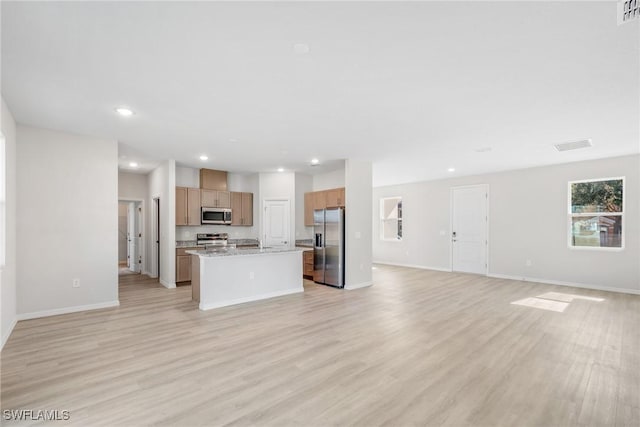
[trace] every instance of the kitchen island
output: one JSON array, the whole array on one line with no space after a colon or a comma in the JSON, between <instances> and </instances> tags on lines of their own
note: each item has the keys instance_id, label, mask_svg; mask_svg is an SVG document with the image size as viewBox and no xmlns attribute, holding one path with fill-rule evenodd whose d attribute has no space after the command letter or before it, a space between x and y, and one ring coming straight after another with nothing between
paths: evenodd
<instances>
[{"instance_id":1,"label":"kitchen island","mask_svg":"<svg viewBox=\"0 0 640 427\"><path fill-rule=\"evenodd\" d=\"M268 248L258 249L225 248L214 250L197 250L187 251L192 257L192 273L191 282L193 299L199 302L199 310L207 310L252 301L296 293L303 292L302 265L302 250L298 248Z\"/></svg>"}]
</instances>

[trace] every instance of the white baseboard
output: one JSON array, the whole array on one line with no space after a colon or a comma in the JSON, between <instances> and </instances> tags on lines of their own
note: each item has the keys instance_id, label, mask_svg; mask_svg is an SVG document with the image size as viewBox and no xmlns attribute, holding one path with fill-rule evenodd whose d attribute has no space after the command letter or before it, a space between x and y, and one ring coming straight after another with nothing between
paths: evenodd
<instances>
[{"instance_id":1,"label":"white baseboard","mask_svg":"<svg viewBox=\"0 0 640 427\"><path fill-rule=\"evenodd\" d=\"M58 309L46 310L37 312L17 314L17 320L25 320L71 313L92 310L108 308L115 307L119 306L119 300L100 303L78 306L67 307Z\"/></svg>"},{"instance_id":2,"label":"white baseboard","mask_svg":"<svg viewBox=\"0 0 640 427\"><path fill-rule=\"evenodd\" d=\"M199 305L199 310L207 310L254 301L277 297L287 295L304 292L304 289L302 287L299 289L290 289L281 291L277 291L248 297L240 298L213 303L205 303L201 301Z\"/></svg>"},{"instance_id":3,"label":"white baseboard","mask_svg":"<svg viewBox=\"0 0 640 427\"><path fill-rule=\"evenodd\" d=\"M449 268L444 268L427 266L411 264L397 263L378 261L373 261L373 264L389 265L392 266L404 267L430 270L446 272L451 272L453 271Z\"/></svg>"},{"instance_id":4,"label":"white baseboard","mask_svg":"<svg viewBox=\"0 0 640 427\"><path fill-rule=\"evenodd\" d=\"M373 284L372 280L367 282L364 282L356 284L350 285L345 285L344 289L347 290L354 290L372 286Z\"/></svg>"},{"instance_id":5,"label":"white baseboard","mask_svg":"<svg viewBox=\"0 0 640 427\"><path fill-rule=\"evenodd\" d=\"M160 278L159 281L162 285L169 289L177 288L175 283L171 283L167 282Z\"/></svg>"},{"instance_id":6,"label":"white baseboard","mask_svg":"<svg viewBox=\"0 0 640 427\"><path fill-rule=\"evenodd\" d=\"M597 285L587 284L572 282L561 281L549 279L532 278L528 277L516 276L495 273L491 273L486 276L488 277L520 281L563 286L580 288L614 292L640 295L640 289L632 289L608 287Z\"/></svg>"},{"instance_id":7,"label":"white baseboard","mask_svg":"<svg viewBox=\"0 0 640 427\"><path fill-rule=\"evenodd\" d=\"M15 318L14 318L6 334L7 335L2 336L0 344L0 350L1 352L4 346L11 334L17 323L17 319Z\"/></svg>"}]
</instances>

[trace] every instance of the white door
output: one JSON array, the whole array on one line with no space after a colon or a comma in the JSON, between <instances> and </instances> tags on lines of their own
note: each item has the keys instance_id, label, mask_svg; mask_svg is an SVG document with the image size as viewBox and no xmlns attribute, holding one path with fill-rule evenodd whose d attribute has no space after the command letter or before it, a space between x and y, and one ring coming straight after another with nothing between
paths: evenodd
<instances>
[{"instance_id":1,"label":"white door","mask_svg":"<svg viewBox=\"0 0 640 427\"><path fill-rule=\"evenodd\" d=\"M127 245L128 243L127 256L128 268L132 271L137 271L137 259L136 244L137 240L135 236L136 236L136 211L134 202L128 202L127 213L128 222L127 231Z\"/></svg>"},{"instance_id":2,"label":"white door","mask_svg":"<svg viewBox=\"0 0 640 427\"><path fill-rule=\"evenodd\" d=\"M135 272L142 272L142 246L143 248L142 239L142 231L143 227L142 214L142 203L136 203L135 226L135 238L134 236L135 243L136 265Z\"/></svg>"},{"instance_id":3,"label":"white door","mask_svg":"<svg viewBox=\"0 0 640 427\"><path fill-rule=\"evenodd\" d=\"M268 247L285 247L290 245L290 204L289 200L264 200L263 233L263 246Z\"/></svg>"},{"instance_id":4,"label":"white door","mask_svg":"<svg viewBox=\"0 0 640 427\"><path fill-rule=\"evenodd\" d=\"M452 267L452 271L473 273L487 275L487 255L488 237L487 233L488 223L488 185L478 185L474 186L453 188L452 193Z\"/></svg>"}]
</instances>

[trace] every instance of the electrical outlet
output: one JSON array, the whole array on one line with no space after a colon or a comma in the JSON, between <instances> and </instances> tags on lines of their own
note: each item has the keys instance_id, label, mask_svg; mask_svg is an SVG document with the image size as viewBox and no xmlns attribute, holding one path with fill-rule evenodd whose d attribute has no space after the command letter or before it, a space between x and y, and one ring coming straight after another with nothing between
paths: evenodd
<instances>
[{"instance_id":1,"label":"electrical outlet","mask_svg":"<svg viewBox=\"0 0 640 427\"><path fill-rule=\"evenodd\" d=\"M255 277L255 276L254 272L250 272L249 275L249 279L253 280Z\"/></svg>"},{"instance_id":2,"label":"electrical outlet","mask_svg":"<svg viewBox=\"0 0 640 427\"><path fill-rule=\"evenodd\" d=\"M527 259L525 263L526 266L528 267L532 266L532 261L528 259Z\"/></svg>"},{"instance_id":3,"label":"electrical outlet","mask_svg":"<svg viewBox=\"0 0 640 427\"><path fill-rule=\"evenodd\" d=\"M80 280L78 279L73 279L72 283L72 287L75 288L79 288L80 286Z\"/></svg>"}]
</instances>

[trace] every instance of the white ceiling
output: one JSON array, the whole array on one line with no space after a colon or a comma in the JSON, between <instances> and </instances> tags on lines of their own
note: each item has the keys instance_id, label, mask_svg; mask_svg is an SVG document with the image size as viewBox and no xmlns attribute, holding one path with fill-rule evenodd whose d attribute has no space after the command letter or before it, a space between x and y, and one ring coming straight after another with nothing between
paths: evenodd
<instances>
[{"instance_id":1,"label":"white ceiling","mask_svg":"<svg viewBox=\"0 0 640 427\"><path fill-rule=\"evenodd\" d=\"M322 3L102 2L35 3L2 1L2 93L19 123L119 140L123 166L136 159L146 171L161 159L172 158L182 165L239 171L272 171L279 167L311 173L308 161L315 156L324 162L347 158L371 159L374 163L374 185L381 185L534 166L640 152L640 20L617 26L615 2L389 2ZM595 147L558 154L552 144L591 137ZM136 114L127 120L113 113L116 106L129 105ZM307 43L311 51L304 56L293 53L293 44ZM206 164L197 158L204 152L211 158ZM490 152L474 151L489 146Z\"/></svg>"}]
</instances>

